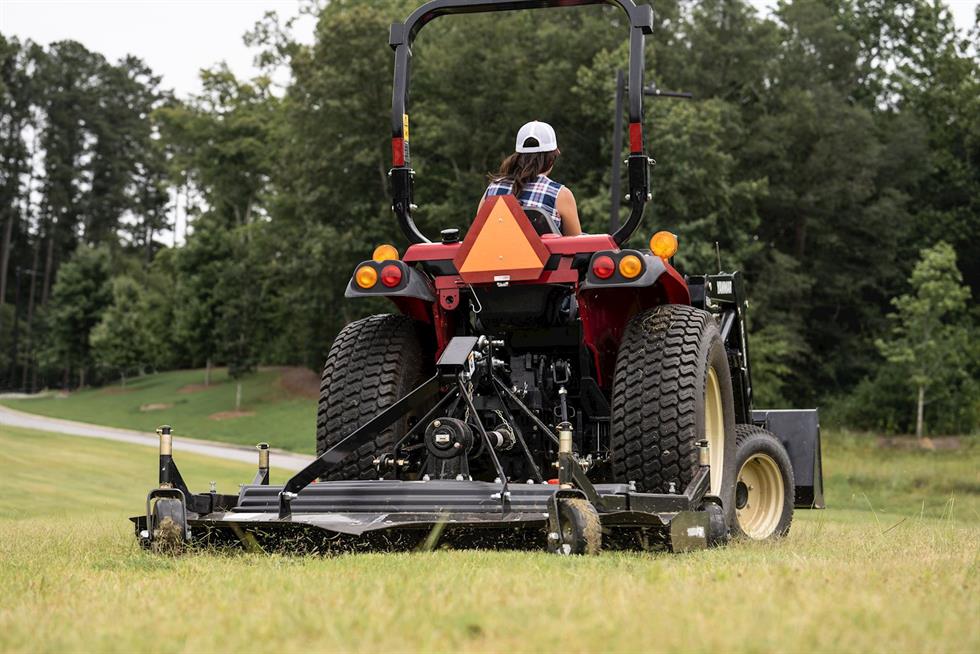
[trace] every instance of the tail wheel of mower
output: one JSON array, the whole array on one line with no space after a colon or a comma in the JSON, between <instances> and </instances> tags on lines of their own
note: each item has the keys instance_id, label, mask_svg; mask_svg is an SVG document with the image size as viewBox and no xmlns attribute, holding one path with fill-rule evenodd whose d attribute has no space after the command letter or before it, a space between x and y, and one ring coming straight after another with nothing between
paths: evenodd
<instances>
[{"instance_id":1,"label":"tail wheel of mower","mask_svg":"<svg viewBox=\"0 0 980 654\"><path fill-rule=\"evenodd\" d=\"M781 442L771 433L755 425L736 425L736 467L737 471L735 494L736 519L734 525L736 535L753 540L764 540L784 537L789 531L793 517L795 482L792 467L787 453Z\"/></svg>"},{"instance_id":2,"label":"tail wheel of mower","mask_svg":"<svg viewBox=\"0 0 980 654\"><path fill-rule=\"evenodd\" d=\"M588 500L577 498L564 498L558 500L558 513L561 532L561 543L557 544L555 552L561 555L596 555L600 553L602 541L602 535L600 519L595 507Z\"/></svg>"},{"instance_id":3,"label":"tail wheel of mower","mask_svg":"<svg viewBox=\"0 0 980 654\"><path fill-rule=\"evenodd\" d=\"M639 492L682 493L698 469L698 441L707 440L709 445L710 493L721 499L726 522L731 525L734 519L735 440L734 400L727 355L716 323L709 313L689 306L663 305L638 314L627 325L618 353L613 384L611 431L611 460L613 476L616 481L634 481Z\"/></svg>"},{"instance_id":4,"label":"tail wheel of mower","mask_svg":"<svg viewBox=\"0 0 980 654\"><path fill-rule=\"evenodd\" d=\"M405 316L382 314L368 317L348 324L338 335L331 346L322 374L317 417L316 451L318 456L423 382L427 368L424 362L422 341L417 324ZM401 419L347 459L343 467L323 477L323 481L370 479L379 477L373 462L378 455L393 444L395 433L405 433L413 416L409 414Z\"/></svg>"},{"instance_id":5,"label":"tail wheel of mower","mask_svg":"<svg viewBox=\"0 0 980 654\"><path fill-rule=\"evenodd\" d=\"M181 502L177 499L167 498L160 498L153 505L153 536L151 546L153 553L175 555L182 552L186 545L186 533L185 512Z\"/></svg>"}]
</instances>

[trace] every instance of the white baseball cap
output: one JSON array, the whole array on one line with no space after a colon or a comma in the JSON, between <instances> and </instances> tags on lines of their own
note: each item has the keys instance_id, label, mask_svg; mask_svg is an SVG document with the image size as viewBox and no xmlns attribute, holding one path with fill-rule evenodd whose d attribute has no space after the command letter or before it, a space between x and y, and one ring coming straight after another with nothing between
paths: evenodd
<instances>
[{"instance_id":1,"label":"white baseball cap","mask_svg":"<svg viewBox=\"0 0 980 654\"><path fill-rule=\"evenodd\" d=\"M519 153L532 153L551 152L558 149L557 138L554 129L547 123L536 121L532 121L521 127L517 136L515 150Z\"/></svg>"}]
</instances>

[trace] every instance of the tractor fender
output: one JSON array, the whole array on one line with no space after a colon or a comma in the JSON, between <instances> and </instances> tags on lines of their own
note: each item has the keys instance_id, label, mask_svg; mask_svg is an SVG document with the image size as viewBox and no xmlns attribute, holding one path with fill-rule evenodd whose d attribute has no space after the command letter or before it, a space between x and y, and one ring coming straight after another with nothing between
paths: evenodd
<instances>
[{"instance_id":1,"label":"tractor fender","mask_svg":"<svg viewBox=\"0 0 980 654\"><path fill-rule=\"evenodd\" d=\"M400 261L385 261L380 263L372 260L363 262L355 268L355 273L349 281L345 293L345 298L372 297L411 298L430 303L435 302L436 298L434 290L430 282L404 262ZM356 271L366 266L374 268L377 274L377 280L371 288L363 288L356 283ZM386 286L381 280L381 272L383 268L390 265L398 266L402 273L401 281L393 287Z\"/></svg>"}]
</instances>

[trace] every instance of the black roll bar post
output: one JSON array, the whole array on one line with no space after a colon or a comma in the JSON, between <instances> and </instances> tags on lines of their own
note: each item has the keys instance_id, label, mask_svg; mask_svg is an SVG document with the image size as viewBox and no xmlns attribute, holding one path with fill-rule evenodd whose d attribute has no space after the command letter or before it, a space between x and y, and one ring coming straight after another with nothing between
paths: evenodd
<instances>
[{"instance_id":1,"label":"black roll bar post","mask_svg":"<svg viewBox=\"0 0 980 654\"><path fill-rule=\"evenodd\" d=\"M392 168L389 174L392 182L392 208L407 239L413 244L431 242L418 228L412 217L414 173L410 166L410 135L408 114L411 53L412 44L420 29L439 16L446 15L604 4L620 7L630 19L629 108L630 157L628 161L631 213L627 222L612 235L618 245L626 242L639 225L646 202L650 199L649 180L649 158L644 154L642 121L645 36L653 31L653 11L649 5L637 6L633 0L432 0L412 13L406 21L393 23L390 30L389 43L395 53L392 112Z\"/></svg>"}]
</instances>

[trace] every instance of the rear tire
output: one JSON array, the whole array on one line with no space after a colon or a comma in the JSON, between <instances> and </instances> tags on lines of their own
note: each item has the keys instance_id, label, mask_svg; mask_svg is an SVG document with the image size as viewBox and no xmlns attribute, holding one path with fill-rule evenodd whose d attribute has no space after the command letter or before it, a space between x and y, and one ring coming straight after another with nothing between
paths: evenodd
<instances>
[{"instance_id":1,"label":"rear tire","mask_svg":"<svg viewBox=\"0 0 980 654\"><path fill-rule=\"evenodd\" d=\"M733 530L738 537L753 540L773 540L786 536L791 526L795 500L795 482L791 462L785 449L776 436L761 427L740 424L736 426L736 494L735 498L736 518L733 524Z\"/></svg>"},{"instance_id":2,"label":"rear tire","mask_svg":"<svg viewBox=\"0 0 980 654\"><path fill-rule=\"evenodd\" d=\"M727 354L716 323L710 313L685 305L663 305L638 314L628 324L619 348L613 385L610 447L612 471L616 481L634 481L638 491L654 493L683 492L699 467L697 441L708 440L710 448L710 493L721 499L727 524L731 525L734 518L735 439L734 401Z\"/></svg>"},{"instance_id":3,"label":"rear tire","mask_svg":"<svg viewBox=\"0 0 980 654\"><path fill-rule=\"evenodd\" d=\"M427 368L419 324L404 316L381 314L352 322L341 330L330 349L322 375L317 417L316 451L318 456L423 382ZM323 476L323 481L370 479L378 477L373 461L380 454L393 445L396 437L406 433L413 415L408 414L348 457L341 467Z\"/></svg>"}]
</instances>

